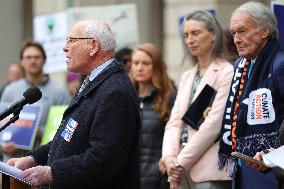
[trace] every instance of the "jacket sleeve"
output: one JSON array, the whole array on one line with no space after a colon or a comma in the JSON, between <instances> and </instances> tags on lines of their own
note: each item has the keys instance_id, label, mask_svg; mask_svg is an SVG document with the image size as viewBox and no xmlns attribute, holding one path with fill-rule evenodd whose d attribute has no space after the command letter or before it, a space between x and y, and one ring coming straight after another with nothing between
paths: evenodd
<instances>
[{"instance_id":1,"label":"jacket sleeve","mask_svg":"<svg viewBox=\"0 0 284 189\"><path fill-rule=\"evenodd\" d=\"M198 131L194 135L188 137L191 137L189 141L180 153L177 158L179 164L183 167L188 170L197 162L200 157L216 140L219 134L220 133L225 106L228 96L231 82L233 75L233 67L229 66L224 68L219 77L219 83L216 96L212 105L212 109L208 114L204 121L200 126ZM188 128L193 130L191 127Z\"/></svg>"},{"instance_id":2,"label":"jacket sleeve","mask_svg":"<svg viewBox=\"0 0 284 189\"><path fill-rule=\"evenodd\" d=\"M49 144L42 145L37 147L33 150L28 153L27 155L32 155L35 160L38 166L39 165L47 165L48 153L50 148L50 144L51 142L47 143Z\"/></svg>"},{"instance_id":3,"label":"jacket sleeve","mask_svg":"<svg viewBox=\"0 0 284 189\"><path fill-rule=\"evenodd\" d=\"M276 56L275 61L273 67L273 72L274 80L276 84L277 90L284 101L284 98L284 66L284 52L281 52Z\"/></svg>"},{"instance_id":4,"label":"jacket sleeve","mask_svg":"<svg viewBox=\"0 0 284 189\"><path fill-rule=\"evenodd\" d=\"M84 153L75 155L55 161L51 166L51 169L54 180L51 186L55 188L61 188L65 187L78 186L82 183L88 183L92 182L92 187L96 187L104 185L111 182L122 175L127 165L127 161L129 157L139 133L139 126L137 123L139 119L138 106L130 96L121 90L111 90L104 94L99 101L97 101L96 109L89 139L89 146ZM89 103L93 105L94 101Z\"/></svg>"},{"instance_id":5,"label":"jacket sleeve","mask_svg":"<svg viewBox=\"0 0 284 189\"><path fill-rule=\"evenodd\" d=\"M284 121L283 119L281 126L280 127L279 134L280 144L283 145L284 145Z\"/></svg>"},{"instance_id":6,"label":"jacket sleeve","mask_svg":"<svg viewBox=\"0 0 284 189\"><path fill-rule=\"evenodd\" d=\"M163 141L162 152L162 156L163 158L167 156L177 156L179 152L180 146L180 141L179 139L182 131L184 127L184 123L183 123L180 111L180 107L184 102L183 89L185 88L181 87L186 83L188 76L189 72L185 72L181 77L180 86L178 89L176 98L174 104L173 109L172 107L170 118L166 125L165 130Z\"/></svg>"}]
</instances>

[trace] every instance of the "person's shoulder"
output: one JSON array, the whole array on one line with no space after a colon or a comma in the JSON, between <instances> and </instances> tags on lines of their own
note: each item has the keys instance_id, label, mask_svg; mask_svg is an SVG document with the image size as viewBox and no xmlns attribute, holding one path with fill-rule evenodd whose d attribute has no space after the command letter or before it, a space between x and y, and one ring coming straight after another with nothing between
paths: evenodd
<instances>
[{"instance_id":1,"label":"person's shoulder","mask_svg":"<svg viewBox=\"0 0 284 189\"><path fill-rule=\"evenodd\" d=\"M197 70L197 63L195 66L184 72L182 74L181 78L186 78L190 75L194 73L195 74Z\"/></svg>"},{"instance_id":2,"label":"person's shoulder","mask_svg":"<svg viewBox=\"0 0 284 189\"><path fill-rule=\"evenodd\" d=\"M215 71L216 70L219 72L216 72L220 78L223 78L228 76L233 75L234 69L233 65L229 62L226 60L222 58L219 58L215 60L214 59L213 64L216 65L211 68L212 69Z\"/></svg>"},{"instance_id":3,"label":"person's shoulder","mask_svg":"<svg viewBox=\"0 0 284 189\"><path fill-rule=\"evenodd\" d=\"M49 79L48 83L49 87L51 87L57 90L61 90L60 91L66 88L67 87L63 84L61 84L61 83L56 81L52 79Z\"/></svg>"},{"instance_id":4,"label":"person's shoulder","mask_svg":"<svg viewBox=\"0 0 284 189\"><path fill-rule=\"evenodd\" d=\"M231 63L226 60L222 58L219 58L215 61L217 65L218 63L218 67L219 66L223 69L233 69L233 67L232 63Z\"/></svg>"},{"instance_id":5,"label":"person's shoulder","mask_svg":"<svg viewBox=\"0 0 284 189\"><path fill-rule=\"evenodd\" d=\"M58 97L60 96L69 97L69 95L68 90L66 86L62 84L60 84L54 80L53 79L49 79L47 86L45 88L41 88L51 94L53 94L53 95Z\"/></svg>"},{"instance_id":6,"label":"person's shoulder","mask_svg":"<svg viewBox=\"0 0 284 189\"><path fill-rule=\"evenodd\" d=\"M273 75L283 75L284 67L284 51L282 50L278 52L275 56L275 58L272 64Z\"/></svg>"},{"instance_id":7,"label":"person's shoulder","mask_svg":"<svg viewBox=\"0 0 284 189\"><path fill-rule=\"evenodd\" d=\"M5 88L5 90L11 91L9 90L14 90L18 91L22 89L22 88L26 89L29 87L27 87L25 79L19 79L21 80L14 81L8 84Z\"/></svg>"},{"instance_id":8,"label":"person's shoulder","mask_svg":"<svg viewBox=\"0 0 284 189\"><path fill-rule=\"evenodd\" d=\"M284 65L284 50L282 50L278 52L275 57L274 63L274 67L276 68L280 66L281 67L283 67Z\"/></svg>"},{"instance_id":9,"label":"person's shoulder","mask_svg":"<svg viewBox=\"0 0 284 189\"><path fill-rule=\"evenodd\" d=\"M15 81L8 84L5 88L3 92L1 97L1 101L14 101L19 99L17 98L21 98L24 91L29 87L24 79L20 79L20 80Z\"/></svg>"}]
</instances>

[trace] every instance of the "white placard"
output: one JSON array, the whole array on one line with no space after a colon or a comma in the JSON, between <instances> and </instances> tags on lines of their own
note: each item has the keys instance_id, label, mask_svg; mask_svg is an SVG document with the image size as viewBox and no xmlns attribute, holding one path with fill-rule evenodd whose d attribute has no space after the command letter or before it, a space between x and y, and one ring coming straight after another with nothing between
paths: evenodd
<instances>
[{"instance_id":1,"label":"white placard","mask_svg":"<svg viewBox=\"0 0 284 189\"><path fill-rule=\"evenodd\" d=\"M66 37L68 33L68 29L67 16L65 12L61 12L48 15L36 16L34 19L34 40L41 43L45 50L47 57L46 62L44 66L44 72L47 73L57 72L62 71L66 71L66 57L64 51L63 53L63 48L65 43Z\"/></svg>"},{"instance_id":2,"label":"white placard","mask_svg":"<svg viewBox=\"0 0 284 189\"><path fill-rule=\"evenodd\" d=\"M70 27L79 21L89 19L103 20L107 22L111 28L115 36L117 44L117 49L124 47L135 47L139 42L139 33L137 21L137 12L135 4L122 4L120 5L112 5L102 6L84 7L72 8L67 10L68 20Z\"/></svg>"}]
</instances>

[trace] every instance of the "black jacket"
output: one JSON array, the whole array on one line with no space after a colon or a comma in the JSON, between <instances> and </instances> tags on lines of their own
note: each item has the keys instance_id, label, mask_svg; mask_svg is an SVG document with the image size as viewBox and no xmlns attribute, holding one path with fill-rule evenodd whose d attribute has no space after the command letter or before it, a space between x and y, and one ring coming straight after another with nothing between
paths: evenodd
<instances>
[{"instance_id":1,"label":"black jacket","mask_svg":"<svg viewBox=\"0 0 284 189\"><path fill-rule=\"evenodd\" d=\"M280 144L283 145L284 145L284 122L283 120L279 130L279 134Z\"/></svg>"},{"instance_id":2,"label":"black jacket","mask_svg":"<svg viewBox=\"0 0 284 189\"><path fill-rule=\"evenodd\" d=\"M91 188L100 189L122 188L125 189L139 189L139 143L140 121L138 102L136 91L127 75L123 70L123 66L115 61L86 86L86 87L79 95L74 97L64 114L61 124L52 142L36 149L30 153L39 165L50 165L53 178L53 182L50 188L55 189ZM78 123L70 142L67 142L61 135L66 127L67 123L71 118Z\"/></svg>"},{"instance_id":3,"label":"black jacket","mask_svg":"<svg viewBox=\"0 0 284 189\"><path fill-rule=\"evenodd\" d=\"M140 175L141 189L165 189L169 188L169 184L167 181L167 176L161 173L158 168L158 162L162 155L162 145L164 133L164 129L166 124L166 122L161 121L158 114L154 108L154 99L156 94L155 91L151 91L147 96L140 100L140 112L142 125L141 125L140 154L141 152L140 159ZM172 108L176 95L176 91L174 91L170 100L169 106Z\"/></svg>"},{"instance_id":4,"label":"black jacket","mask_svg":"<svg viewBox=\"0 0 284 189\"><path fill-rule=\"evenodd\" d=\"M283 145L284 145L284 120L283 120L279 130L279 136L280 144ZM283 189L284 189L284 177L283 176L279 176L279 180L281 188L280 186L280 188Z\"/></svg>"}]
</instances>

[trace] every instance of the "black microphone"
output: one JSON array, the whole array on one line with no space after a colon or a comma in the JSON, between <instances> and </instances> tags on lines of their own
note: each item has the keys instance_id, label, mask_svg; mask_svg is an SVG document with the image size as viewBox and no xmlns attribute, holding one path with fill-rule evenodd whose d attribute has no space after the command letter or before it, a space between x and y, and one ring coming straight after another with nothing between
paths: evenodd
<instances>
[{"instance_id":1,"label":"black microphone","mask_svg":"<svg viewBox=\"0 0 284 189\"><path fill-rule=\"evenodd\" d=\"M42 93L38 87L33 86L33 87L28 88L23 94L24 98L21 99L6 109L0 115L0 120L2 120L6 117L15 112L18 113L22 110L23 106L27 104L32 104L36 102L41 99L42 95Z\"/></svg>"}]
</instances>

